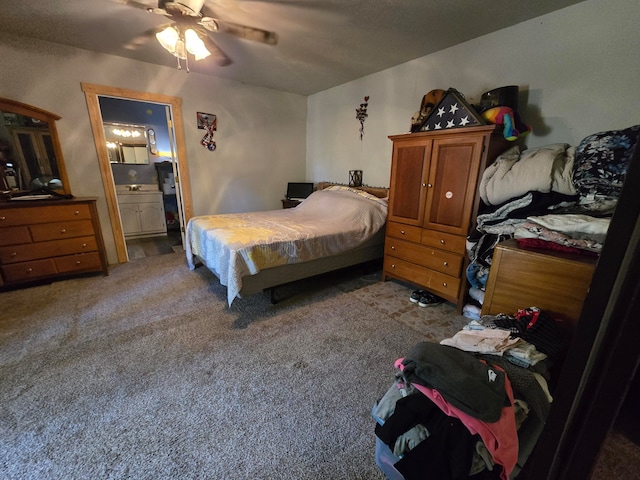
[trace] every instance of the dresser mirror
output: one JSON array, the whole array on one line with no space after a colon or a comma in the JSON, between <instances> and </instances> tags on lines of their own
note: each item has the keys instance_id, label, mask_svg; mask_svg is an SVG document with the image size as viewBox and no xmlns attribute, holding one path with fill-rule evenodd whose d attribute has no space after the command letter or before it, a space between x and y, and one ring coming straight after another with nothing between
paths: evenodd
<instances>
[{"instance_id":1,"label":"dresser mirror","mask_svg":"<svg viewBox=\"0 0 640 480\"><path fill-rule=\"evenodd\" d=\"M104 122L104 131L110 163L142 164L149 164L147 137L146 126Z\"/></svg>"},{"instance_id":2,"label":"dresser mirror","mask_svg":"<svg viewBox=\"0 0 640 480\"><path fill-rule=\"evenodd\" d=\"M61 193L70 194L68 180L55 123L60 117L44 110L12 100L0 98L0 190L4 193L14 193L35 190L45 187Z\"/></svg>"}]
</instances>

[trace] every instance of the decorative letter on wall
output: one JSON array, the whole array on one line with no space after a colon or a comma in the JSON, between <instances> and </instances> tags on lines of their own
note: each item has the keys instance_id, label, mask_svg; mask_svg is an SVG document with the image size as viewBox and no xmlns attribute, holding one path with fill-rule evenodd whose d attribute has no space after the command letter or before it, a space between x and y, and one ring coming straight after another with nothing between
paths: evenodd
<instances>
[{"instance_id":1,"label":"decorative letter on wall","mask_svg":"<svg viewBox=\"0 0 640 480\"><path fill-rule=\"evenodd\" d=\"M359 108L356 108L356 118L360 123L360 130L359 128L360 136L361 142L364 134L364 121L368 116L367 111L369 96L364 96L364 103L360 104Z\"/></svg>"}]
</instances>

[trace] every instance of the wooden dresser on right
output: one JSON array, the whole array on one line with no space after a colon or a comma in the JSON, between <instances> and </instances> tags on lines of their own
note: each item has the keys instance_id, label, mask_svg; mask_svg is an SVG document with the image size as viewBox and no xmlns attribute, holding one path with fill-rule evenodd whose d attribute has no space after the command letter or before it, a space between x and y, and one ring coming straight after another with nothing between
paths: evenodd
<instances>
[{"instance_id":1,"label":"wooden dresser on right","mask_svg":"<svg viewBox=\"0 0 640 480\"><path fill-rule=\"evenodd\" d=\"M514 315L518 309L534 306L540 308L555 318L570 321L575 324L579 318L584 300L589 290L597 259L590 256L569 254L552 250L542 249L521 248L513 238L500 243L495 248L486 288L482 311L482 315L495 315L499 313Z\"/></svg>"}]
</instances>

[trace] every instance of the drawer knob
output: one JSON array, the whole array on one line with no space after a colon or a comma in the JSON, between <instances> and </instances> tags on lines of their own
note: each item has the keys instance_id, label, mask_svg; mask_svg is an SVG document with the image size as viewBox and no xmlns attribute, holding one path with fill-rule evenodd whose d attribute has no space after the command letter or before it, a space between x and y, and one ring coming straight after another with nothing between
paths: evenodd
<instances>
[{"instance_id":1,"label":"drawer knob","mask_svg":"<svg viewBox=\"0 0 640 480\"><path fill-rule=\"evenodd\" d=\"M82 246L83 247L87 247L87 243L83 243Z\"/></svg>"},{"instance_id":2,"label":"drawer knob","mask_svg":"<svg viewBox=\"0 0 640 480\"><path fill-rule=\"evenodd\" d=\"M433 185L429 183L428 186L430 188L432 188Z\"/></svg>"},{"instance_id":3,"label":"drawer knob","mask_svg":"<svg viewBox=\"0 0 640 480\"><path fill-rule=\"evenodd\" d=\"M62 235L63 234L66 233L66 229L64 228L62 229L61 230Z\"/></svg>"},{"instance_id":4,"label":"drawer knob","mask_svg":"<svg viewBox=\"0 0 640 480\"><path fill-rule=\"evenodd\" d=\"M443 239L441 239L440 242L443 246L445 244L445 240Z\"/></svg>"},{"instance_id":5,"label":"drawer knob","mask_svg":"<svg viewBox=\"0 0 640 480\"><path fill-rule=\"evenodd\" d=\"M391 267L393 269L395 269L396 266L394 265L396 264L392 264Z\"/></svg>"},{"instance_id":6,"label":"drawer knob","mask_svg":"<svg viewBox=\"0 0 640 480\"><path fill-rule=\"evenodd\" d=\"M396 247L395 246L391 246L391 249L395 251Z\"/></svg>"},{"instance_id":7,"label":"drawer knob","mask_svg":"<svg viewBox=\"0 0 640 480\"><path fill-rule=\"evenodd\" d=\"M10 255L11 257L15 257L17 256L17 252L12 252Z\"/></svg>"},{"instance_id":8,"label":"drawer knob","mask_svg":"<svg viewBox=\"0 0 640 480\"><path fill-rule=\"evenodd\" d=\"M403 235L406 233L405 230L401 230L400 234L401 233Z\"/></svg>"},{"instance_id":9,"label":"drawer knob","mask_svg":"<svg viewBox=\"0 0 640 480\"><path fill-rule=\"evenodd\" d=\"M444 267L445 266L448 266L449 265L447 261L443 262Z\"/></svg>"},{"instance_id":10,"label":"drawer knob","mask_svg":"<svg viewBox=\"0 0 640 480\"><path fill-rule=\"evenodd\" d=\"M422 186L425 187L428 185L426 183L422 183Z\"/></svg>"},{"instance_id":11,"label":"drawer knob","mask_svg":"<svg viewBox=\"0 0 640 480\"><path fill-rule=\"evenodd\" d=\"M76 265L80 265L81 263L80 259L79 261L78 259L76 262Z\"/></svg>"},{"instance_id":12,"label":"drawer knob","mask_svg":"<svg viewBox=\"0 0 640 480\"><path fill-rule=\"evenodd\" d=\"M6 216L2 216L1 218L0 216L0 220L6 220Z\"/></svg>"},{"instance_id":13,"label":"drawer knob","mask_svg":"<svg viewBox=\"0 0 640 480\"><path fill-rule=\"evenodd\" d=\"M75 212L74 210L74 215L79 215L80 212L77 210Z\"/></svg>"},{"instance_id":14,"label":"drawer knob","mask_svg":"<svg viewBox=\"0 0 640 480\"><path fill-rule=\"evenodd\" d=\"M446 282L444 282L443 285L443 287L447 287L448 286Z\"/></svg>"},{"instance_id":15,"label":"drawer knob","mask_svg":"<svg viewBox=\"0 0 640 480\"><path fill-rule=\"evenodd\" d=\"M33 272L33 268L28 268L26 271L27 273L31 273Z\"/></svg>"}]
</instances>

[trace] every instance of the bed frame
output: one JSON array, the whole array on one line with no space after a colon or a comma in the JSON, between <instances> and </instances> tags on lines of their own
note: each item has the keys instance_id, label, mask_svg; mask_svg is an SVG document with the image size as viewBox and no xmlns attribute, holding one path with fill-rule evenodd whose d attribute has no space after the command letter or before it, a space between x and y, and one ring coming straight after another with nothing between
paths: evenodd
<instances>
[{"instance_id":1,"label":"bed frame","mask_svg":"<svg viewBox=\"0 0 640 480\"><path fill-rule=\"evenodd\" d=\"M293 264L287 264L262 270L256 274L243 277L241 289L238 296L244 298L262 292L268 293L273 304L277 303L276 288L292 282L376 260L383 258L384 248L384 230L377 236L365 245L356 249L344 253ZM371 194L379 198L387 198L389 188L361 186L363 187L353 187ZM334 185L345 186L349 185L326 182L319 182L313 190L321 190ZM201 259L197 258L198 264L204 264Z\"/></svg>"}]
</instances>

